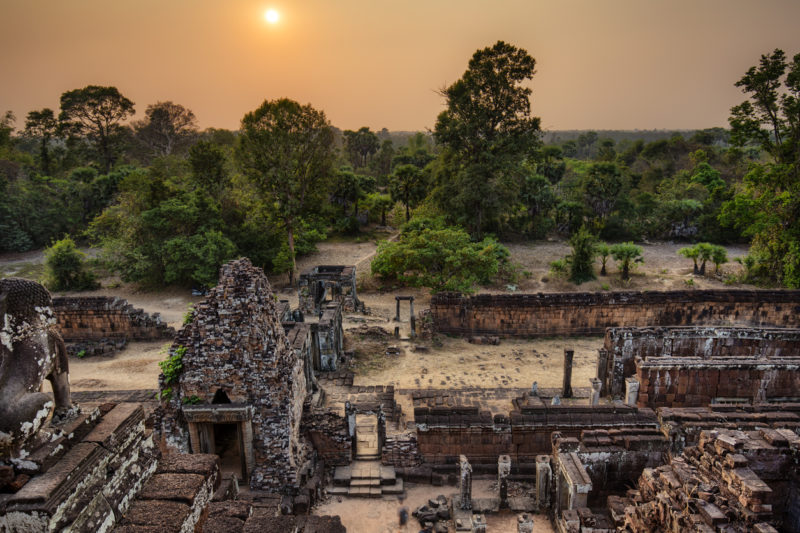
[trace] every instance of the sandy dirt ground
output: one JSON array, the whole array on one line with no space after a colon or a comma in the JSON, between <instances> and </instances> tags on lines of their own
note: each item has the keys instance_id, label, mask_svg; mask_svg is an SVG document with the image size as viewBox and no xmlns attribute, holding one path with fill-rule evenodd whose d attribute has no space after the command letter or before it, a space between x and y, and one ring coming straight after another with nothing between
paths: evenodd
<instances>
[{"instance_id":1,"label":"sandy dirt ground","mask_svg":"<svg viewBox=\"0 0 800 533\"><path fill-rule=\"evenodd\" d=\"M421 529L418 521L410 516L411 511L426 503L430 499L435 499L437 495L443 494L449 498L458 492L458 487L436 487L424 485L410 485L406 486L406 498L402 503L397 499L372 499L368 500L352 498L339 500L335 498L315 508L312 514L321 515L338 515L349 533L416 533ZM513 532L517 530L517 515L508 510L501 513L486 515L487 530L494 532ZM496 496L490 489L492 481L486 480L473 480L473 498ZM555 531L546 516L534 515L534 533L549 533ZM406 507L409 512L409 522L403 527L399 526L398 514L401 507Z\"/></svg>"},{"instance_id":2,"label":"sandy dirt ground","mask_svg":"<svg viewBox=\"0 0 800 533\"><path fill-rule=\"evenodd\" d=\"M355 384L394 384L397 388L529 387L534 380L542 387L556 387L561 385L564 348L575 349L573 385L585 388L595 371L597 349L603 344L600 338L559 338L528 340L504 339L499 346L475 346L461 339L442 337L440 345L427 343L428 352L414 352L416 343L398 341L402 355L390 358L377 354L356 378ZM692 262L677 255L677 250L685 244L657 243L644 245L644 263L638 266L630 282L622 284L612 258L608 262L608 275L577 287L549 273L550 262L566 255L570 249L565 242L508 243L512 261L519 265L520 279L513 288L504 284L480 288L479 292L547 292L615 290L673 290L690 288L686 281L691 279L694 288L725 288L724 276L737 272L740 266L732 260L747 253L745 246L728 247L731 263L724 265L719 276L692 276ZM408 288L379 291L382 283L369 276L369 263L377 247L376 242L319 242L317 252L298 260L298 271L320 264L356 264L361 288L359 295L369 309L369 317L347 317L344 327L348 330L362 325L379 326L390 332L394 330L395 295L414 295L416 313L428 307L431 298L427 290ZM75 390L107 390L157 388L158 362L165 357L164 343L133 343L114 356L71 361L71 380ZM73 294L119 296L150 313L160 313L163 319L177 330L189 306L201 300L185 289L171 288L152 292L113 280L103 280L114 287ZM44 258L40 251L0 256L0 272L11 276L16 271L34 270ZM288 286L288 277L272 276L270 280L279 297L297 305L297 292ZM407 302L402 302L400 330L407 336L409 310Z\"/></svg>"}]
</instances>

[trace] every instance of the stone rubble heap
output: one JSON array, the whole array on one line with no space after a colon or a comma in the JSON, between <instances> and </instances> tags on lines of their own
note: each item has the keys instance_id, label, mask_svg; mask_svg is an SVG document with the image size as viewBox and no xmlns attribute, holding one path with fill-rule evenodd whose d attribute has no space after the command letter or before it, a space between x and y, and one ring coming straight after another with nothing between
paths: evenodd
<instances>
[{"instance_id":1,"label":"stone rubble heap","mask_svg":"<svg viewBox=\"0 0 800 533\"><path fill-rule=\"evenodd\" d=\"M797 531L798 522L797 512L792 505L792 494L797 488L796 470L795 465L800 455L800 437L790 430L762 429L758 431L713 430L702 432L697 446L686 448L681 456L673 458L669 464L652 469L645 469L639 480L638 491L631 491L628 498L609 498L609 507L618 527L626 527L635 532L682 532L686 531L709 532L720 531L737 532L754 531L765 533L782 529Z\"/></svg>"}]
</instances>

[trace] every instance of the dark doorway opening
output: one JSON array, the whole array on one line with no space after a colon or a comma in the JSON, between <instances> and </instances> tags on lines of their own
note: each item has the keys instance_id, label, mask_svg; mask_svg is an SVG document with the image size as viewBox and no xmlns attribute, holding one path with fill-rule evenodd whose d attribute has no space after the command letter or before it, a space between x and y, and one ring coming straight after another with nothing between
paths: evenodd
<instances>
[{"instance_id":1,"label":"dark doorway opening","mask_svg":"<svg viewBox=\"0 0 800 533\"><path fill-rule=\"evenodd\" d=\"M220 465L223 477L228 477L233 473L240 479L244 479L242 450L239 432L239 424L235 423L214 423L214 432L215 452L220 458Z\"/></svg>"}]
</instances>

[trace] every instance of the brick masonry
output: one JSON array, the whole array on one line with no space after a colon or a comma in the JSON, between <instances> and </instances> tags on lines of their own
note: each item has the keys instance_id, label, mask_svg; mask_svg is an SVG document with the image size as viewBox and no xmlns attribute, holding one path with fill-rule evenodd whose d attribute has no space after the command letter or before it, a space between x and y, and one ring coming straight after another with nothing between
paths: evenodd
<instances>
[{"instance_id":1,"label":"brick masonry","mask_svg":"<svg viewBox=\"0 0 800 533\"><path fill-rule=\"evenodd\" d=\"M458 293L440 293L433 296L430 307L435 328L437 332L469 336L482 335L520 336L525 337L567 335L602 335L607 327L677 325L740 325L779 327L800 327L800 291L768 290L697 290L692 291L573 293L494 295L465 296Z\"/></svg>"}]
</instances>

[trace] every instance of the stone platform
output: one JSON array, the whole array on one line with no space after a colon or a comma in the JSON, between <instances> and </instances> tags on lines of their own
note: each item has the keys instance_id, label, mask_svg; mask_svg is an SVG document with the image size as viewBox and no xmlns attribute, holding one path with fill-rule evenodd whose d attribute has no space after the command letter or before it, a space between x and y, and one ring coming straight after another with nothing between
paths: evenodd
<instances>
[{"instance_id":1,"label":"stone platform","mask_svg":"<svg viewBox=\"0 0 800 533\"><path fill-rule=\"evenodd\" d=\"M375 498L379 498L386 495L404 495L403 479L397 477L394 467L381 465L379 461L354 461L351 465L335 467L333 486L327 487L328 494L335 495Z\"/></svg>"}]
</instances>

